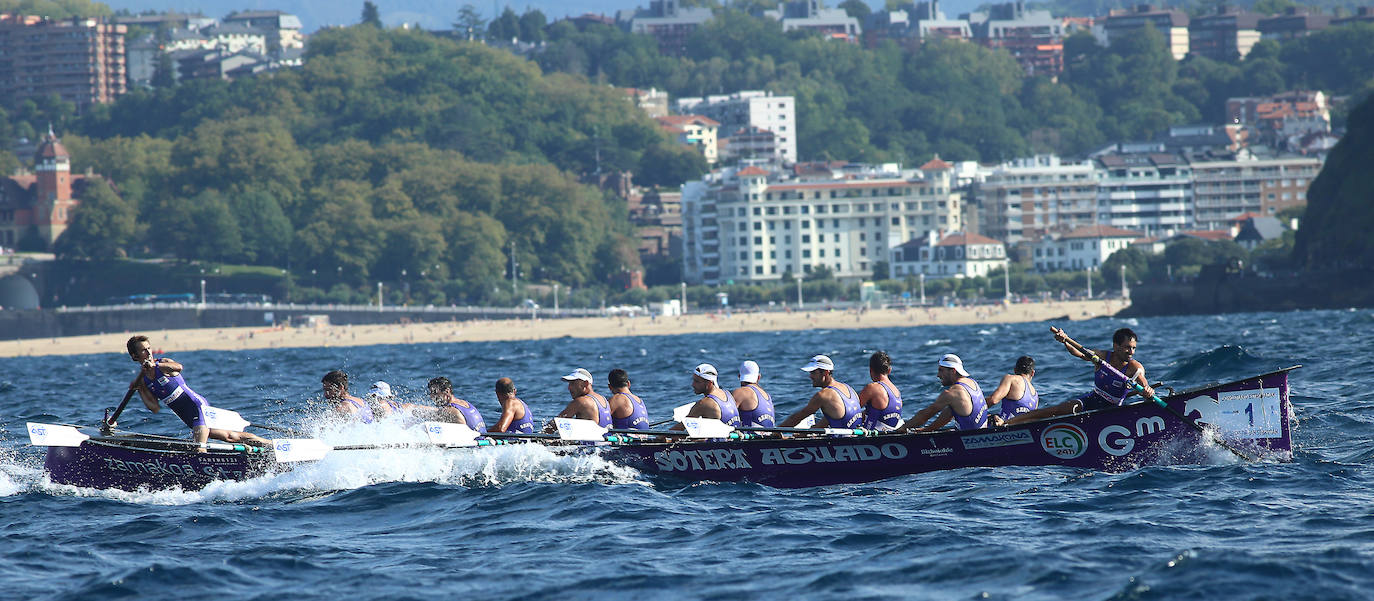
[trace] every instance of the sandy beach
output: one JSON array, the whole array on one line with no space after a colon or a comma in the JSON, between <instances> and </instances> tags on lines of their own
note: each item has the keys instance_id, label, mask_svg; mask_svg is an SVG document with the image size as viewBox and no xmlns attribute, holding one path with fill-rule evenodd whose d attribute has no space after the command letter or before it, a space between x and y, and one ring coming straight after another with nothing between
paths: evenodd
<instances>
[{"instance_id":1,"label":"sandy beach","mask_svg":"<svg viewBox=\"0 0 1374 601\"><path fill-rule=\"evenodd\" d=\"M691 314L679 317L614 317L462 321L387 325L328 326L308 328L235 328L145 331L156 349L171 351L212 350L238 350L299 347L334 347L445 342L546 339L564 337L586 338L671 335L689 332L780 331L816 329L847 329L935 325L989 324L1041 321L1064 318L1079 320L1112 315L1129 305L1119 300L1103 300L921 309L837 310L720 314ZM123 351L125 342L132 333L111 333L99 335L0 341L0 357L91 354Z\"/></svg>"}]
</instances>

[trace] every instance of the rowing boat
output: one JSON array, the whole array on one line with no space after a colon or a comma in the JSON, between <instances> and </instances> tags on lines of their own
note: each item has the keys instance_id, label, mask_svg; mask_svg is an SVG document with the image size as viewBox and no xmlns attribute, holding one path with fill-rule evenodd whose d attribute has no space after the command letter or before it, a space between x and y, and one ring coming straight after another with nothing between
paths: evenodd
<instances>
[{"instance_id":1,"label":"rowing boat","mask_svg":"<svg viewBox=\"0 0 1374 601\"><path fill-rule=\"evenodd\" d=\"M601 456L654 476L689 481L745 481L785 488L868 482L931 471L975 467L1028 466L1058 466L1119 472L1146 466L1208 462L1210 439L1184 419L1204 424L1228 445L1245 451L1251 457L1282 461L1292 460L1291 413L1287 376L1292 367L1244 379L1173 394L1163 400L1174 413L1147 401L1041 421L979 430L847 436L698 440L645 441L602 447Z\"/></svg>"},{"instance_id":2,"label":"rowing boat","mask_svg":"<svg viewBox=\"0 0 1374 601\"><path fill-rule=\"evenodd\" d=\"M82 441L78 446L48 446L44 468L53 483L90 488L132 490L157 490L177 488L189 491L202 489L215 480L242 480L265 474L277 465L272 458L271 449L211 442L208 452L195 452L194 445L184 440L137 434L129 435L92 437Z\"/></svg>"}]
</instances>

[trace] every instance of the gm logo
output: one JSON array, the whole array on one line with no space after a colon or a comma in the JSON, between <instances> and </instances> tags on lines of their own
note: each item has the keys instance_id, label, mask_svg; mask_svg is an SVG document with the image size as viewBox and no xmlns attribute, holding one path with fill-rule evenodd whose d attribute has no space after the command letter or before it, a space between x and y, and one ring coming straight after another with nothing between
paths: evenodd
<instances>
[{"instance_id":1,"label":"gm logo","mask_svg":"<svg viewBox=\"0 0 1374 601\"><path fill-rule=\"evenodd\" d=\"M1079 457L1086 452L1088 445L1088 438L1084 431L1072 424L1057 424L1045 429L1040 436L1040 442L1043 450L1055 457L1061 459L1071 459Z\"/></svg>"}]
</instances>

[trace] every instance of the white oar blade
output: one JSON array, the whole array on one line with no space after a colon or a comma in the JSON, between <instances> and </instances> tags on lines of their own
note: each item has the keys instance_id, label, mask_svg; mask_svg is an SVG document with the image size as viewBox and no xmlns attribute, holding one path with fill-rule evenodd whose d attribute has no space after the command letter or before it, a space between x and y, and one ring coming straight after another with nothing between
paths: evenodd
<instances>
[{"instance_id":1,"label":"white oar blade","mask_svg":"<svg viewBox=\"0 0 1374 601\"><path fill-rule=\"evenodd\" d=\"M605 440L606 429L601 427L598 423L590 420L563 418L554 418L559 433L560 439L574 441L590 441L597 442Z\"/></svg>"},{"instance_id":2,"label":"white oar blade","mask_svg":"<svg viewBox=\"0 0 1374 601\"><path fill-rule=\"evenodd\" d=\"M27 427L32 445L41 446L77 447L90 437L82 433L74 427L40 423L28 422Z\"/></svg>"},{"instance_id":3,"label":"white oar blade","mask_svg":"<svg viewBox=\"0 0 1374 601\"><path fill-rule=\"evenodd\" d=\"M465 447L476 446L476 439L480 434L464 424L428 421L423 423L426 434L432 444L447 446L456 446Z\"/></svg>"},{"instance_id":4,"label":"white oar blade","mask_svg":"<svg viewBox=\"0 0 1374 601\"><path fill-rule=\"evenodd\" d=\"M317 461L324 458L327 454L333 450L332 446L322 441L315 439L273 439L272 444L276 462L283 463L309 461Z\"/></svg>"},{"instance_id":5,"label":"white oar blade","mask_svg":"<svg viewBox=\"0 0 1374 601\"><path fill-rule=\"evenodd\" d=\"M795 427L797 428L806 429L813 428L817 420L816 416L812 414L799 422Z\"/></svg>"},{"instance_id":6,"label":"white oar blade","mask_svg":"<svg viewBox=\"0 0 1374 601\"><path fill-rule=\"evenodd\" d=\"M251 423L243 419L241 415L236 412L229 410L211 407L206 407L205 414L205 420L208 427L212 429L220 429L234 431L244 431Z\"/></svg>"},{"instance_id":7,"label":"white oar blade","mask_svg":"<svg viewBox=\"0 0 1374 601\"><path fill-rule=\"evenodd\" d=\"M681 422L685 419L690 411L697 403L693 402L686 404L674 408L673 413L673 417L674 421Z\"/></svg>"},{"instance_id":8,"label":"white oar blade","mask_svg":"<svg viewBox=\"0 0 1374 601\"><path fill-rule=\"evenodd\" d=\"M683 423L690 438L727 438L734 429L733 427L717 419L709 418L684 418Z\"/></svg>"}]
</instances>

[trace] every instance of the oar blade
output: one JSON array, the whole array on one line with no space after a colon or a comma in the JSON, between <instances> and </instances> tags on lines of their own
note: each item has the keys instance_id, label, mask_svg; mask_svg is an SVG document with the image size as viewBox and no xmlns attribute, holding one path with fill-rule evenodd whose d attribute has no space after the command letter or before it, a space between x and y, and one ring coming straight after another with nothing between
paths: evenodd
<instances>
[{"instance_id":1,"label":"oar blade","mask_svg":"<svg viewBox=\"0 0 1374 601\"><path fill-rule=\"evenodd\" d=\"M323 459L327 454L333 450L332 446L322 441L315 439L272 439L274 455L277 462L282 463L316 461Z\"/></svg>"},{"instance_id":2,"label":"oar blade","mask_svg":"<svg viewBox=\"0 0 1374 601\"><path fill-rule=\"evenodd\" d=\"M426 434L432 444L446 446L468 447L477 446L476 438L481 434L464 424L428 421L423 423Z\"/></svg>"},{"instance_id":3,"label":"oar blade","mask_svg":"<svg viewBox=\"0 0 1374 601\"><path fill-rule=\"evenodd\" d=\"M27 428L32 446L41 446L77 447L90 437L74 427L50 424L27 422Z\"/></svg>"},{"instance_id":4,"label":"oar blade","mask_svg":"<svg viewBox=\"0 0 1374 601\"><path fill-rule=\"evenodd\" d=\"M571 441L588 441L597 442L605 440L606 429L601 427L598 423L590 420L565 418L554 418L561 439Z\"/></svg>"},{"instance_id":5,"label":"oar blade","mask_svg":"<svg viewBox=\"0 0 1374 601\"><path fill-rule=\"evenodd\" d=\"M816 416L812 414L801 420L795 427L801 429L809 429L814 427L817 420Z\"/></svg>"},{"instance_id":6,"label":"oar blade","mask_svg":"<svg viewBox=\"0 0 1374 601\"><path fill-rule=\"evenodd\" d=\"M243 431L251 424L238 413L230 410L211 407L206 407L205 414L206 425L212 429L220 429L234 431Z\"/></svg>"},{"instance_id":7,"label":"oar blade","mask_svg":"<svg viewBox=\"0 0 1374 601\"><path fill-rule=\"evenodd\" d=\"M674 408L673 413L673 421L682 422L696 403L692 402Z\"/></svg>"},{"instance_id":8,"label":"oar blade","mask_svg":"<svg viewBox=\"0 0 1374 601\"><path fill-rule=\"evenodd\" d=\"M717 419L709 418L684 418L683 423L690 438L727 438L735 429L731 426Z\"/></svg>"}]
</instances>

